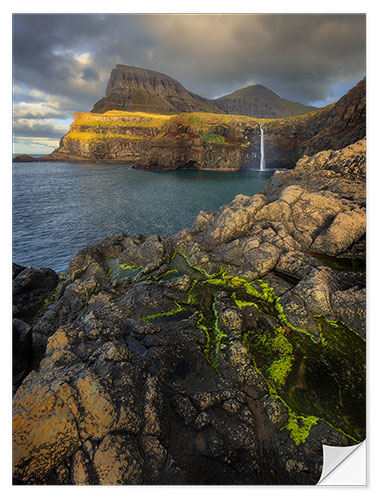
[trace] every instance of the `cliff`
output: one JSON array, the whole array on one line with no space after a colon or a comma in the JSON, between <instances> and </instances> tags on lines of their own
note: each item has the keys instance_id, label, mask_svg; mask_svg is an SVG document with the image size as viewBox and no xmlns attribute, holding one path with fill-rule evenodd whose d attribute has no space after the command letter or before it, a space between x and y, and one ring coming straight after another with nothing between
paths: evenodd
<instances>
[{"instance_id":1,"label":"cliff","mask_svg":"<svg viewBox=\"0 0 375 500\"><path fill-rule=\"evenodd\" d=\"M188 91L176 80L168 76L155 71L130 66L118 65L112 71L106 89L106 96L95 104L92 110L95 113L102 113L111 110L138 111L152 113L156 113L173 114L183 112L214 112L219 111L210 101Z\"/></svg>"},{"instance_id":2,"label":"cliff","mask_svg":"<svg viewBox=\"0 0 375 500\"><path fill-rule=\"evenodd\" d=\"M258 133L259 125L255 120L245 117L204 113L185 113L171 116L134 112L109 111L103 114L87 113L75 113L75 119L68 134L62 138L58 151L44 157L42 161L83 160L129 163L143 168L158 169L195 168L199 169L238 170L245 161L248 153L249 140L248 135Z\"/></svg>"},{"instance_id":3,"label":"cliff","mask_svg":"<svg viewBox=\"0 0 375 500\"><path fill-rule=\"evenodd\" d=\"M316 108L298 103L291 102L281 98L273 92L260 85L256 85L239 90L232 94L218 99L207 99L188 91L176 80L164 74L146 69L122 65L118 65L112 71L106 89L106 96L94 105L92 112L97 113L103 113L110 110L137 111L152 113L174 114L184 112L195 112L224 113L264 118L273 118L298 115L306 113Z\"/></svg>"},{"instance_id":4,"label":"cliff","mask_svg":"<svg viewBox=\"0 0 375 500\"><path fill-rule=\"evenodd\" d=\"M14 267L14 330L13 471L15 484L64 484L109 485L180 484L305 485L318 483L322 469L322 444L348 447L364 440L366 431L365 250L366 143L364 139L343 149L326 151L301 159L294 170L274 173L263 194L237 197L214 213L200 212L193 226L171 237L116 234L80 251L70 264L68 273L58 278L52 270Z\"/></svg>"},{"instance_id":5,"label":"cliff","mask_svg":"<svg viewBox=\"0 0 375 500\"><path fill-rule=\"evenodd\" d=\"M365 137L366 133L366 80L365 78L350 90L336 103L315 111L303 116L267 122L264 127L265 133L265 148L269 167L278 166L278 160L291 167L305 154L309 156L326 149L339 149Z\"/></svg>"},{"instance_id":6,"label":"cliff","mask_svg":"<svg viewBox=\"0 0 375 500\"><path fill-rule=\"evenodd\" d=\"M243 116L212 113L183 113L175 115L161 115L137 112L109 111L102 113L76 113L68 134L62 138L59 150L44 157L42 161L92 161L129 163L142 168L155 169L173 169L186 168L228 170L238 170L249 167L258 169L260 160L260 136L259 125L263 123L265 146L265 159L267 168L293 168L298 160L305 154L310 155L326 149L339 149L366 136L366 83L365 78L336 103L302 116L279 119L260 119Z\"/></svg>"}]
</instances>

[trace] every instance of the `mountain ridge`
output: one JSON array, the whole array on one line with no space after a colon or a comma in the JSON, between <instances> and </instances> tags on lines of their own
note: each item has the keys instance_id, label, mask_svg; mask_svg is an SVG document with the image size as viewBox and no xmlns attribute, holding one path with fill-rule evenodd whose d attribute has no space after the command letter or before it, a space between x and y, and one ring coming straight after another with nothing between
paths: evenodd
<instances>
[{"instance_id":1,"label":"mountain ridge","mask_svg":"<svg viewBox=\"0 0 375 500\"><path fill-rule=\"evenodd\" d=\"M108 111L104 113L75 113L69 132L61 139L59 149L41 159L41 161L92 161L129 163L140 168L163 170L187 168L191 169L238 170L245 168L259 168L260 156L260 124L263 124L266 168L293 168L303 155L311 155L324 150L337 150L352 144L366 136L366 79L363 79L336 103L301 116L276 119L261 119L245 116L209 113L179 113L174 116L139 112L119 111Z\"/></svg>"},{"instance_id":2,"label":"mountain ridge","mask_svg":"<svg viewBox=\"0 0 375 500\"><path fill-rule=\"evenodd\" d=\"M215 100L216 105L224 112L231 114L239 114L261 118L282 118L300 115L316 110L317 108L312 106L308 106L300 103L282 98L276 93L261 84L255 84L235 91L225 96L220 97Z\"/></svg>"},{"instance_id":3,"label":"mountain ridge","mask_svg":"<svg viewBox=\"0 0 375 500\"><path fill-rule=\"evenodd\" d=\"M274 92L259 84L239 89L231 94L215 99L208 99L189 91L177 80L165 74L152 70L137 67L118 64L111 72L106 89L106 95L95 104L91 112L96 113L103 113L110 110L131 111L136 111L165 114L174 114L184 112L206 112L220 114L231 114L249 116L260 118L281 118L305 114L317 108L281 98Z\"/></svg>"}]
</instances>

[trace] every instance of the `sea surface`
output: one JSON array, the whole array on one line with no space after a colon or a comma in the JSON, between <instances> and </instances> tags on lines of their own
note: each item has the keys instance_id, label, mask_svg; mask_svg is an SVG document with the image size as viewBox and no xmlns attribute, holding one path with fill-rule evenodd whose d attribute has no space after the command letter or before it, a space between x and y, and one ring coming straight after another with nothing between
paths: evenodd
<instances>
[{"instance_id":1,"label":"sea surface","mask_svg":"<svg viewBox=\"0 0 375 500\"><path fill-rule=\"evenodd\" d=\"M200 210L215 211L224 204L228 203L238 194L252 195L262 191L273 171L218 172L189 170L160 172L137 170L125 165L68 163L13 163L13 261L26 266L49 267L58 272L64 271L79 250L105 237L119 232L132 233L137 232L146 235L158 234L168 236L192 225Z\"/></svg>"}]
</instances>

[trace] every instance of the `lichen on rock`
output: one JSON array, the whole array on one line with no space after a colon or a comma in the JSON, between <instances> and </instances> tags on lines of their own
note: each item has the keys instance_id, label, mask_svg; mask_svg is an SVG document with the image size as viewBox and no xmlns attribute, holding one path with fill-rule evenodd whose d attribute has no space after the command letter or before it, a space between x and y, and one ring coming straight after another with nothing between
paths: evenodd
<instances>
[{"instance_id":1,"label":"lichen on rock","mask_svg":"<svg viewBox=\"0 0 375 500\"><path fill-rule=\"evenodd\" d=\"M13 405L13 471L15 483L34 484L314 484L319 480L322 462L321 443L348 446L365 439L365 352L364 205L365 196L364 173L365 144L364 140L344 149L301 159L295 170L275 173L264 193L253 197L237 196L232 203L211 214L200 213L193 227L169 238L118 234L80 251L70 264L69 275L59 281L52 271L14 268L15 337L17 341L17 382Z\"/></svg>"}]
</instances>

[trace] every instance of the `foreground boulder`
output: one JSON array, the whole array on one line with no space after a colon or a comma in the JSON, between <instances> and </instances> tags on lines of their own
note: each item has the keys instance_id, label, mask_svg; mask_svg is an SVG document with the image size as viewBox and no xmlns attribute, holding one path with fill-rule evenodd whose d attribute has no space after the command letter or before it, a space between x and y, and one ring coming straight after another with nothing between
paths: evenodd
<instances>
[{"instance_id":1,"label":"foreground boulder","mask_svg":"<svg viewBox=\"0 0 375 500\"><path fill-rule=\"evenodd\" d=\"M33 484L316 484L322 471L322 444L349 446L365 439L365 276L364 272L365 140L343 150L301 159L294 172L276 172L262 195L236 197L233 202L214 213L200 212L193 227L168 238L118 234L80 251L70 265L69 276L58 284L51 304L30 320L30 332L17 326L31 340L34 368L23 380L14 397L13 422L13 470L15 483Z\"/></svg>"}]
</instances>

